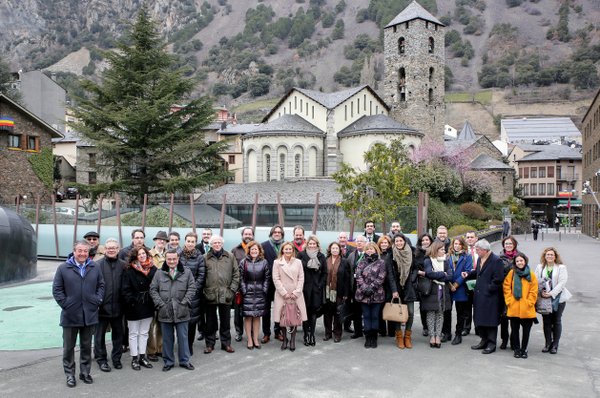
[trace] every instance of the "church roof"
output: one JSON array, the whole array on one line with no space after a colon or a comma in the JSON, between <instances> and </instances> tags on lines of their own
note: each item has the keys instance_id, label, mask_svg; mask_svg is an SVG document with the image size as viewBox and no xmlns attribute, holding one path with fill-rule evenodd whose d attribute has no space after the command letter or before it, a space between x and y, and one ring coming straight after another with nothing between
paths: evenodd
<instances>
[{"instance_id":1,"label":"church roof","mask_svg":"<svg viewBox=\"0 0 600 398\"><path fill-rule=\"evenodd\" d=\"M417 130L399 122L398 122L386 115L380 114L362 117L338 133L338 137L356 135L354 134L375 133L402 133L423 136L423 133L418 132Z\"/></svg>"},{"instance_id":2,"label":"church roof","mask_svg":"<svg viewBox=\"0 0 600 398\"><path fill-rule=\"evenodd\" d=\"M465 122L461 131L457 137L457 140L473 140L473 141L477 139L475 132L471 125L468 121L465 121Z\"/></svg>"},{"instance_id":3,"label":"church roof","mask_svg":"<svg viewBox=\"0 0 600 398\"><path fill-rule=\"evenodd\" d=\"M509 171L514 169L508 165L498 160L493 158L486 154L481 154L475 159L471 162L470 166L472 170L504 170Z\"/></svg>"},{"instance_id":4,"label":"church roof","mask_svg":"<svg viewBox=\"0 0 600 398\"><path fill-rule=\"evenodd\" d=\"M297 114L286 114L270 122L261 124L257 126L251 131L247 133L244 137L260 135L280 135L284 134L293 135L324 135L325 133Z\"/></svg>"},{"instance_id":5,"label":"church roof","mask_svg":"<svg viewBox=\"0 0 600 398\"><path fill-rule=\"evenodd\" d=\"M530 150L536 151L525 156L519 160L519 162L526 161L555 160L567 159L572 160L582 160L582 154L579 148L571 148L571 147L564 145L537 145L535 149L527 149Z\"/></svg>"},{"instance_id":6,"label":"church roof","mask_svg":"<svg viewBox=\"0 0 600 398\"><path fill-rule=\"evenodd\" d=\"M285 95L279 101L263 119L262 121L266 122L271 116L290 95L295 91L301 93L315 101L328 109L333 109L345 101L365 88L371 92L371 94L375 96L385 108L389 111L389 107L381 97L368 85L363 85L361 86L352 88L345 90L330 93L326 93L314 90L302 89L297 87L292 89Z\"/></svg>"},{"instance_id":7,"label":"church roof","mask_svg":"<svg viewBox=\"0 0 600 398\"><path fill-rule=\"evenodd\" d=\"M420 4L415 1L413 1L389 23L384 27L386 28L390 27L409 21L416 19L420 19L434 23L438 25L444 26L444 24L442 23L424 8Z\"/></svg>"}]
</instances>

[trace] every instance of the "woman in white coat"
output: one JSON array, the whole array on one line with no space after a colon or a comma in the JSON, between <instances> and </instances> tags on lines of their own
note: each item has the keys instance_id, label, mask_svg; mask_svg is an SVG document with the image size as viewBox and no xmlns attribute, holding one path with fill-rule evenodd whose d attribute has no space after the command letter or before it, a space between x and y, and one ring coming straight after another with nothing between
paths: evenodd
<instances>
[{"instance_id":1,"label":"woman in white coat","mask_svg":"<svg viewBox=\"0 0 600 398\"><path fill-rule=\"evenodd\" d=\"M545 346L542 352L550 352L552 355L557 353L560 338L562 331L562 324L561 320L567 301L571 296L570 292L566 289L566 285L568 278L567 267L563 263L559 254L555 248L545 248L541 256L541 263L537 265L535 272L537 278L540 283L540 296L546 298L552 298L552 313L543 316L543 327L545 339Z\"/></svg>"},{"instance_id":2,"label":"woman in white coat","mask_svg":"<svg viewBox=\"0 0 600 398\"><path fill-rule=\"evenodd\" d=\"M302 262L294 256L295 250L292 242L285 242L280 249L280 256L273 262L273 280L276 291L274 301L274 319L276 323L280 323L281 313L286 301L294 300L300 310L302 322L307 320L307 314L305 302L303 295L304 275ZM286 334L284 332L284 340L280 349L284 350L288 348L288 343L291 351L295 351L295 340L297 327L289 328Z\"/></svg>"}]
</instances>

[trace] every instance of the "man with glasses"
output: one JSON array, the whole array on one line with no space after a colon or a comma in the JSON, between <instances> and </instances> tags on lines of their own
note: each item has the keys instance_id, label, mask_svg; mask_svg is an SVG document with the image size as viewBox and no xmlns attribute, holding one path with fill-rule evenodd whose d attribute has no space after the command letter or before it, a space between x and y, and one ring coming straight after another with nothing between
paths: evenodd
<instances>
[{"instance_id":1,"label":"man with glasses","mask_svg":"<svg viewBox=\"0 0 600 398\"><path fill-rule=\"evenodd\" d=\"M90 231L85 234L84 238L90 245L90 259L97 261L103 257L105 253L105 247L99 244L99 239L100 237L98 233L94 231Z\"/></svg>"},{"instance_id":2,"label":"man with glasses","mask_svg":"<svg viewBox=\"0 0 600 398\"><path fill-rule=\"evenodd\" d=\"M118 257L122 260L128 262L130 254L133 249L140 249L146 245L144 244L145 238L145 232L141 229L134 229L131 234L132 242L130 245L122 249L119 253Z\"/></svg>"},{"instance_id":3,"label":"man with glasses","mask_svg":"<svg viewBox=\"0 0 600 398\"><path fill-rule=\"evenodd\" d=\"M202 232L200 242L197 243L196 248L197 249L204 255L205 255L209 252L210 248L210 239L212 236L212 229L208 228L205 228Z\"/></svg>"},{"instance_id":4,"label":"man with glasses","mask_svg":"<svg viewBox=\"0 0 600 398\"><path fill-rule=\"evenodd\" d=\"M94 356L102 372L110 372L111 368L107 359L107 351L105 341L105 335L109 325L112 331L111 334L112 346L111 359L115 369L122 369L121 359L122 353L123 329L121 302L121 283L123 270L126 264L124 261L118 259L118 255L120 246L117 240L113 238L108 238L105 243L105 256L97 262L98 267L103 276L105 283L104 298L99 310L99 322L95 332L94 341Z\"/></svg>"},{"instance_id":5,"label":"man with glasses","mask_svg":"<svg viewBox=\"0 0 600 398\"><path fill-rule=\"evenodd\" d=\"M282 225L276 225L271 228L269 235L269 239L261 244L263 248L264 256L268 263L269 270L272 276L273 263L279 256L280 247L284 242L285 233ZM270 323L271 324L271 303L274 299L275 291L275 287L272 279L270 277L267 298L266 312L262 319L263 337L261 341L263 345L270 341L271 331ZM274 329L275 337L282 342L284 338L278 323L274 323Z\"/></svg>"}]
</instances>

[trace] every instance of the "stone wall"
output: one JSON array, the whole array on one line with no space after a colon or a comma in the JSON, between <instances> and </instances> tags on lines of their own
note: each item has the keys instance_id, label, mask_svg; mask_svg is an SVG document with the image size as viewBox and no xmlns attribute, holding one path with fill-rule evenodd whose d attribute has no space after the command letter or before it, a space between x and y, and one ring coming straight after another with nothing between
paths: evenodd
<instances>
[{"instance_id":1,"label":"stone wall","mask_svg":"<svg viewBox=\"0 0 600 398\"><path fill-rule=\"evenodd\" d=\"M514 189L514 171L510 170L503 171L483 170L475 170L467 172L468 177L485 181L489 189L488 189L492 202L499 203L503 202L513 195Z\"/></svg>"}]
</instances>

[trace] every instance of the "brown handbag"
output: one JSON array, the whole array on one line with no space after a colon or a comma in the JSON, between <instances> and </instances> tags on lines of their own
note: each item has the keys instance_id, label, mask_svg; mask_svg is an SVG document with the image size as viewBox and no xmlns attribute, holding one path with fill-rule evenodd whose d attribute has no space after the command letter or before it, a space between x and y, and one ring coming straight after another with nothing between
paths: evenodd
<instances>
[{"instance_id":1,"label":"brown handbag","mask_svg":"<svg viewBox=\"0 0 600 398\"><path fill-rule=\"evenodd\" d=\"M286 301L282 308L280 318L280 326L285 327L289 327L300 326L302 323L302 319L300 310L298 306L295 301L291 300Z\"/></svg>"},{"instance_id":2,"label":"brown handbag","mask_svg":"<svg viewBox=\"0 0 600 398\"><path fill-rule=\"evenodd\" d=\"M406 323L408 319L408 308L406 304L402 304L399 299L393 299L385 304L383 310L383 319L388 321L392 321L402 323ZM394 302L396 300L399 302Z\"/></svg>"}]
</instances>

